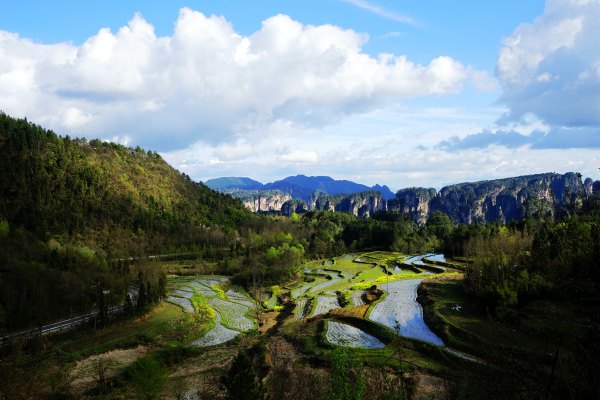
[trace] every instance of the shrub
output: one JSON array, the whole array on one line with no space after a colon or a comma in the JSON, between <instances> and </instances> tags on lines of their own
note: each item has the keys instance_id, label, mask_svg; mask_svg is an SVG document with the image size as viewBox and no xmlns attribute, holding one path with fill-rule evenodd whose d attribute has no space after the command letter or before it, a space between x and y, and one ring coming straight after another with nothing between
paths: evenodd
<instances>
[{"instance_id":1,"label":"shrub","mask_svg":"<svg viewBox=\"0 0 600 400\"><path fill-rule=\"evenodd\" d=\"M159 395L167 379L168 373L169 372L166 366L153 355L150 355L139 359L128 368L126 372L126 376L133 385L140 397L146 399L154 399Z\"/></svg>"}]
</instances>

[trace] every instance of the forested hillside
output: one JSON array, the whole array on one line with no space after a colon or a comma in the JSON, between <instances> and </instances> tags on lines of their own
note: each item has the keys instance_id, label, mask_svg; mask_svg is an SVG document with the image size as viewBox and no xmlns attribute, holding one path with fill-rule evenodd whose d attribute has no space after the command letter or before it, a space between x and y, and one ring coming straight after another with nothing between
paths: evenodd
<instances>
[{"instance_id":1,"label":"forested hillside","mask_svg":"<svg viewBox=\"0 0 600 400\"><path fill-rule=\"evenodd\" d=\"M217 193L181 174L166 163L157 153L94 140L62 138L24 120L16 120L0 114L0 215L13 226L27 229L44 241L55 235L72 236L107 252L108 257L160 251L171 245L197 244L207 237L206 226L225 231L233 229L250 216L236 199Z\"/></svg>"},{"instance_id":2,"label":"forested hillside","mask_svg":"<svg viewBox=\"0 0 600 400\"><path fill-rule=\"evenodd\" d=\"M64 138L31 123L0 113L0 325L10 329L51 320L57 317L89 310L98 302L97 293L99 286L110 291L109 303L123 304L127 284L138 279L137 272L114 260L128 257L229 247L230 243L237 237L236 228L255 217L243 208L239 200L215 192L173 169L157 153L94 140ZM153 278L152 285L156 287L160 275L147 272L145 280Z\"/></svg>"}]
</instances>

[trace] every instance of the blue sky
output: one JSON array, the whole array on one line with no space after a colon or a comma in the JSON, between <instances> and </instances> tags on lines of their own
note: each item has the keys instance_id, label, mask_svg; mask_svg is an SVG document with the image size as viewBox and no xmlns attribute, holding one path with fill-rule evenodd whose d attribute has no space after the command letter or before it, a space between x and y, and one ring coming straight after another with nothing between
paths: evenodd
<instances>
[{"instance_id":1,"label":"blue sky","mask_svg":"<svg viewBox=\"0 0 600 400\"><path fill-rule=\"evenodd\" d=\"M600 163L600 53L596 43L600 33L600 0L415 1L352 0L262 1L169 1L25 1L4 3L0 17L0 108L9 114L30 119L61 134L100 138L158 150L171 164L200 181L219 176L248 176L266 182L294 174L324 175L371 184L388 184L393 190L413 185L438 187L450 183L551 171L578 171L597 180Z\"/></svg>"}]
</instances>

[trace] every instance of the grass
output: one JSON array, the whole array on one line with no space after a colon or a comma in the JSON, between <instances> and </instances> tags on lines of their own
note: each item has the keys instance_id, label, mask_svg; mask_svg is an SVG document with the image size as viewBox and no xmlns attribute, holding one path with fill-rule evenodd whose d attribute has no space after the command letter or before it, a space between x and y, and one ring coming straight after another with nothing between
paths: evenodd
<instances>
[{"instance_id":1,"label":"grass","mask_svg":"<svg viewBox=\"0 0 600 400\"><path fill-rule=\"evenodd\" d=\"M279 306L278 293L277 295L275 291L274 290L272 294L268 299L263 302L263 306L267 309L269 310L273 310L277 307Z\"/></svg>"},{"instance_id":2,"label":"grass","mask_svg":"<svg viewBox=\"0 0 600 400\"><path fill-rule=\"evenodd\" d=\"M385 274L382 268L378 266L374 266L371 268L365 269L359 272L352 280L356 282L365 281L370 281L375 280L379 278L389 276Z\"/></svg>"},{"instance_id":3,"label":"grass","mask_svg":"<svg viewBox=\"0 0 600 400\"><path fill-rule=\"evenodd\" d=\"M116 348L124 348L133 347L141 343L153 342L159 337L177 339L178 335L171 332L175 326L187 325L188 320L193 320L192 316L182 311L180 307L164 302L163 301L148 314L140 318L129 319L118 322L96 331L92 328L76 331L52 338L52 340L57 340L56 347L66 353L75 353L83 356L100 353Z\"/></svg>"},{"instance_id":4,"label":"grass","mask_svg":"<svg viewBox=\"0 0 600 400\"><path fill-rule=\"evenodd\" d=\"M160 394L168 378L169 370L166 365L153 354L151 354L140 359L135 362L125 370L123 375L128 382L130 382L135 391L140 398L147 399L154 399Z\"/></svg>"},{"instance_id":5,"label":"grass","mask_svg":"<svg viewBox=\"0 0 600 400\"><path fill-rule=\"evenodd\" d=\"M549 355L555 351L555 346L547 340L540 340L539 335L532 335L520 329L524 326L507 323L500 323L491 318L478 304L476 300L472 299L464 292L461 282L455 280L441 281L433 280L426 284L426 291L429 302L425 307L424 311L428 316L429 324L435 332L443 334L449 346L483 358L490 356L499 357L510 354L521 360L529 360L542 365L549 362ZM555 330L551 325L556 325L556 321L548 321L544 329L546 334Z\"/></svg>"}]
</instances>

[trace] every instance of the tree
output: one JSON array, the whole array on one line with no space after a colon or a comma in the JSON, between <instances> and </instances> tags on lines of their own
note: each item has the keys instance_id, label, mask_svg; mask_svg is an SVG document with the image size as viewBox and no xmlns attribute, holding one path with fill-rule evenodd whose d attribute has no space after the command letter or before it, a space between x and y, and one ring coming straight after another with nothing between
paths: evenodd
<instances>
[{"instance_id":1,"label":"tree","mask_svg":"<svg viewBox=\"0 0 600 400\"><path fill-rule=\"evenodd\" d=\"M222 383L228 392L227 400L258 400L264 398L264 391L256 376L251 360L248 354L244 353L239 353L234 360L226 377L223 377Z\"/></svg>"},{"instance_id":2,"label":"tree","mask_svg":"<svg viewBox=\"0 0 600 400\"><path fill-rule=\"evenodd\" d=\"M448 215L441 211L437 211L429 217L426 223L427 229L432 233L439 239L445 242L450 238L453 232L454 228L454 224L452 220Z\"/></svg>"},{"instance_id":3,"label":"tree","mask_svg":"<svg viewBox=\"0 0 600 400\"><path fill-rule=\"evenodd\" d=\"M0 218L0 239L8 236L10 230L8 221L2 218Z\"/></svg>"},{"instance_id":4,"label":"tree","mask_svg":"<svg viewBox=\"0 0 600 400\"><path fill-rule=\"evenodd\" d=\"M347 348L343 347L336 347L333 352L331 358L330 393L329 398L336 400L358 400L362 399L365 389L365 378L363 370L355 365L353 363Z\"/></svg>"},{"instance_id":5,"label":"tree","mask_svg":"<svg viewBox=\"0 0 600 400\"><path fill-rule=\"evenodd\" d=\"M148 298L146 290L146 286L143 281L139 281L139 292L137 304L137 309L138 313L143 313L146 309L148 301Z\"/></svg>"}]
</instances>

